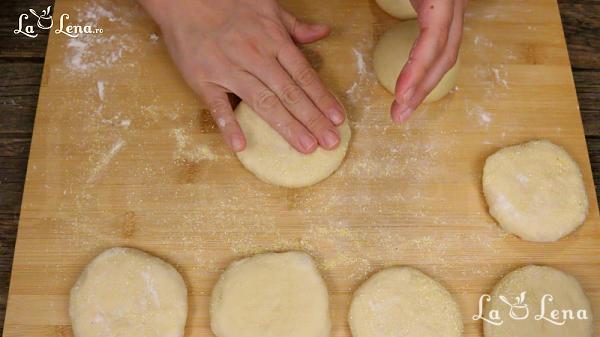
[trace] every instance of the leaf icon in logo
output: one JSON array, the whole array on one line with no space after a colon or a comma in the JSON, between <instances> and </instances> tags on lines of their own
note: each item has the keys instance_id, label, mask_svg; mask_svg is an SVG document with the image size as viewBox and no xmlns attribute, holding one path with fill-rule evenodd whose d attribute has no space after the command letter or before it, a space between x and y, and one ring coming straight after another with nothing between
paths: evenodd
<instances>
[{"instance_id":1,"label":"leaf icon in logo","mask_svg":"<svg viewBox=\"0 0 600 337\"><path fill-rule=\"evenodd\" d=\"M522 291L518 297L516 297L516 301L518 305L523 305L525 301L526 291Z\"/></svg>"},{"instance_id":2,"label":"leaf icon in logo","mask_svg":"<svg viewBox=\"0 0 600 337\"><path fill-rule=\"evenodd\" d=\"M51 5L47 7L47 9L42 11L42 15L39 17L44 18L49 18L50 13L51 9Z\"/></svg>"}]
</instances>

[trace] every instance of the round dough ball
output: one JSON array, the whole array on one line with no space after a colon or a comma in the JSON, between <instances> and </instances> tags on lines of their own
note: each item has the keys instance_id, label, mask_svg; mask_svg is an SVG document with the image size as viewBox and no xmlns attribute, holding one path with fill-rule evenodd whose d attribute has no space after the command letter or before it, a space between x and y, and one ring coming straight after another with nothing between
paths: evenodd
<instances>
[{"instance_id":1,"label":"round dough ball","mask_svg":"<svg viewBox=\"0 0 600 337\"><path fill-rule=\"evenodd\" d=\"M380 83L392 94L395 92L395 88L398 77L409 56L412 46L418 35L419 29L416 20L412 20L399 23L394 26L382 35L374 49L373 64L376 75ZM456 64L447 72L439 83L424 100L425 103L438 101L454 88L456 82L460 60L458 60Z\"/></svg>"},{"instance_id":2,"label":"round dough ball","mask_svg":"<svg viewBox=\"0 0 600 337\"><path fill-rule=\"evenodd\" d=\"M213 289L210 306L211 329L217 337L329 337L331 328L327 288L310 256L301 252L259 254L231 264L222 275Z\"/></svg>"},{"instance_id":3,"label":"round dough ball","mask_svg":"<svg viewBox=\"0 0 600 337\"><path fill-rule=\"evenodd\" d=\"M187 288L181 276L169 263L136 249L119 247L106 250L90 262L80 276L70 293L69 310L73 331L75 337L183 337L187 316Z\"/></svg>"},{"instance_id":4,"label":"round dough ball","mask_svg":"<svg viewBox=\"0 0 600 337\"><path fill-rule=\"evenodd\" d=\"M408 19L413 19L417 17L417 13L409 0L375 0L379 7L389 14L399 19L405 20Z\"/></svg>"},{"instance_id":5,"label":"round dough ball","mask_svg":"<svg viewBox=\"0 0 600 337\"><path fill-rule=\"evenodd\" d=\"M351 134L347 119L338 129L341 139L340 143L334 150L328 151L320 147L311 154L303 154L297 151L266 122L245 103L241 102L235 111L239 123L245 135L247 143L245 150L236 153L242 164L252 173L265 182L291 188L303 187L315 184L328 177L341 165L347 150Z\"/></svg>"},{"instance_id":6,"label":"round dough ball","mask_svg":"<svg viewBox=\"0 0 600 337\"><path fill-rule=\"evenodd\" d=\"M574 277L556 269L543 266L529 265L508 274L496 285L491 295L491 301L486 305L484 313L488 313L492 310L498 310L504 323L497 326L484 321L484 336L491 337L591 337L593 333L593 326L591 306L589 301L579 283ZM574 316L578 310L587 310L588 320L567 320L565 324L559 327L543 319L536 320L535 315L540 315L542 297L547 294L552 295L553 301L545 300L545 317L549 317L552 310L559 309L561 317L555 321L562 321L562 310L573 310ZM529 313L528 319L518 320L510 317L510 306L500 299L500 295L513 306L513 314L517 317L524 317L526 313L524 306L528 307ZM519 300L522 296L524 301Z\"/></svg>"},{"instance_id":7,"label":"round dough ball","mask_svg":"<svg viewBox=\"0 0 600 337\"><path fill-rule=\"evenodd\" d=\"M491 214L505 231L513 233L526 240L543 242L554 241L566 236L582 224L586 217L588 208L588 201L582 176L577 164L564 149L546 140L539 140L504 148L487 158L483 172L483 191Z\"/></svg>"},{"instance_id":8,"label":"round dough ball","mask_svg":"<svg viewBox=\"0 0 600 337\"><path fill-rule=\"evenodd\" d=\"M462 336L463 326L459 308L449 292L440 284L418 270L408 267L393 267L379 272L370 277L354 294L351 305L348 318L353 337L407 336L414 337L429 337L433 336L456 337Z\"/></svg>"}]
</instances>

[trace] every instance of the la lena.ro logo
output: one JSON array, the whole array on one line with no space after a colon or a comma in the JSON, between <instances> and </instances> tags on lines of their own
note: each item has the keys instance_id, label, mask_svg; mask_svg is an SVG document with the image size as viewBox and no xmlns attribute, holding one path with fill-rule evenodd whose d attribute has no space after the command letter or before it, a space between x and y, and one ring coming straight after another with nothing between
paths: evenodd
<instances>
[{"instance_id":1,"label":"la lena.ro logo","mask_svg":"<svg viewBox=\"0 0 600 337\"><path fill-rule=\"evenodd\" d=\"M587 310L583 309L574 310L565 308L561 309L548 309L547 306L554 301L554 297L550 294L545 294L540 300L538 313L533 316L534 320L539 321L543 320L557 326L563 326L567 321L574 320L588 320L589 318ZM504 295L497 296L506 306L509 318L513 320L527 320L530 316L530 309L526 301L526 293L524 290L520 295L515 297L515 302L511 303ZM504 324L504 318L500 310L493 309L486 313L484 311L484 302L490 302L492 296L485 294L480 297L479 304L479 313L471 318L474 320L482 320L490 324L498 326Z\"/></svg>"},{"instance_id":2,"label":"la lena.ro logo","mask_svg":"<svg viewBox=\"0 0 600 337\"><path fill-rule=\"evenodd\" d=\"M28 13L24 13L19 16L18 23L18 28L13 31L16 35L22 34L27 37L34 38L38 36L36 29L51 30L54 24L51 13L51 6L49 6L39 14L34 10L30 8L31 18ZM53 31L57 34L64 34L70 37L76 38L81 34L101 34L104 30L101 28L97 28L87 25L72 25L68 24L69 14L63 13L59 18L59 27Z\"/></svg>"}]
</instances>

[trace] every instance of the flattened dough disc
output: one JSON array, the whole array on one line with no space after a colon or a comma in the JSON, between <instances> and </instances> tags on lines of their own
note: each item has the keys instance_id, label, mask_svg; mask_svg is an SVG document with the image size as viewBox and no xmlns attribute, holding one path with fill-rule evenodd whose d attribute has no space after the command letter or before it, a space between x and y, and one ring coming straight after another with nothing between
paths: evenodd
<instances>
[{"instance_id":1,"label":"flattened dough disc","mask_svg":"<svg viewBox=\"0 0 600 337\"><path fill-rule=\"evenodd\" d=\"M265 121L245 103L241 102L235 111L239 123L245 135L247 141L246 150L236 153L244 167L265 182L291 188L303 187L315 184L331 175L341 164L345 156L351 136L351 132L347 120L338 129L341 140L339 145L334 150L328 151L320 147L312 153L307 155L297 151Z\"/></svg>"},{"instance_id":2,"label":"flattened dough disc","mask_svg":"<svg viewBox=\"0 0 600 337\"><path fill-rule=\"evenodd\" d=\"M214 334L219 337L329 337L331 328L328 294L326 286L310 256L301 252L260 254L240 260L231 264L222 275L213 289L210 307L211 327Z\"/></svg>"},{"instance_id":3,"label":"flattened dough disc","mask_svg":"<svg viewBox=\"0 0 600 337\"><path fill-rule=\"evenodd\" d=\"M483 190L491 214L504 230L517 235L526 240L544 242L557 240L569 234L584 222L588 209L588 199L580 170L577 164L563 148L544 139L504 148L487 158L483 172Z\"/></svg>"},{"instance_id":4,"label":"flattened dough disc","mask_svg":"<svg viewBox=\"0 0 600 337\"><path fill-rule=\"evenodd\" d=\"M455 337L462 337L463 327L460 311L456 303L450 294L442 285L416 269L408 267L392 267L379 272L370 277L354 294L351 305L348 318L353 337L409 336L414 337L430 337L434 336Z\"/></svg>"},{"instance_id":5,"label":"flattened dough disc","mask_svg":"<svg viewBox=\"0 0 600 337\"><path fill-rule=\"evenodd\" d=\"M183 337L187 315L187 290L181 275L169 264L158 258L136 249L128 248L111 248L100 254L88 264L71 290L69 305L69 312L75 337Z\"/></svg>"},{"instance_id":6,"label":"flattened dough disc","mask_svg":"<svg viewBox=\"0 0 600 337\"><path fill-rule=\"evenodd\" d=\"M486 314L493 310L499 310L503 323L497 326L484 321L484 337L591 337L593 333L593 315L590 303L579 283L574 277L551 267L529 265L514 271L505 276L495 287L491 295L491 300L485 307ZM535 315L540 315L542 297L547 294L552 295L553 301L545 300L545 317L550 317L551 310L559 310L561 317L556 322L562 321L562 310L587 310L588 320L569 320L563 325L559 326L551 323L544 319L536 320ZM527 306L529 313L529 318L522 320L515 320L510 317L510 306L501 300L501 295L514 307L513 311L516 317L524 317L526 312L523 305ZM521 296L524 301L518 304L520 300Z\"/></svg>"}]
</instances>

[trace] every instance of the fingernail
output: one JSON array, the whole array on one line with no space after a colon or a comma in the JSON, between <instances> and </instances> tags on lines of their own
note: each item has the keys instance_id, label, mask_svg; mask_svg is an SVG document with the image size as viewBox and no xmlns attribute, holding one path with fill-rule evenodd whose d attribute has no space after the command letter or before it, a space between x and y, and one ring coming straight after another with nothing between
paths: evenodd
<instances>
[{"instance_id":1,"label":"fingernail","mask_svg":"<svg viewBox=\"0 0 600 337\"><path fill-rule=\"evenodd\" d=\"M315 139L312 137L308 135L305 134L300 136L300 142L305 151L310 151L315 147L316 143Z\"/></svg>"},{"instance_id":2,"label":"fingernail","mask_svg":"<svg viewBox=\"0 0 600 337\"><path fill-rule=\"evenodd\" d=\"M325 148L330 149L335 147L339 142L339 136L332 130L327 130L324 135L323 139Z\"/></svg>"},{"instance_id":3,"label":"fingernail","mask_svg":"<svg viewBox=\"0 0 600 337\"><path fill-rule=\"evenodd\" d=\"M407 120L410 115L411 115L414 110L415 109L413 109L409 107L402 111L399 117L399 123L401 123Z\"/></svg>"},{"instance_id":4,"label":"fingernail","mask_svg":"<svg viewBox=\"0 0 600 337\"><path fill-rule=\"evenodd\" d=\"M234 151L237 152L243 150L243 142L241 138L239 136L235 135L231 137L231 145Z\"/></svg>"},{"instance_id":5,"label":"fingernail","mask_svg":"<svg viewBox=\"0 0 600 337\"><path fill-rule=\"evenodd\" d=\"M342 123L344 119L343 113L337 108L332 108L330 111L331 120L334 124L338 125Z\"/></svg>"}]
</instances>

